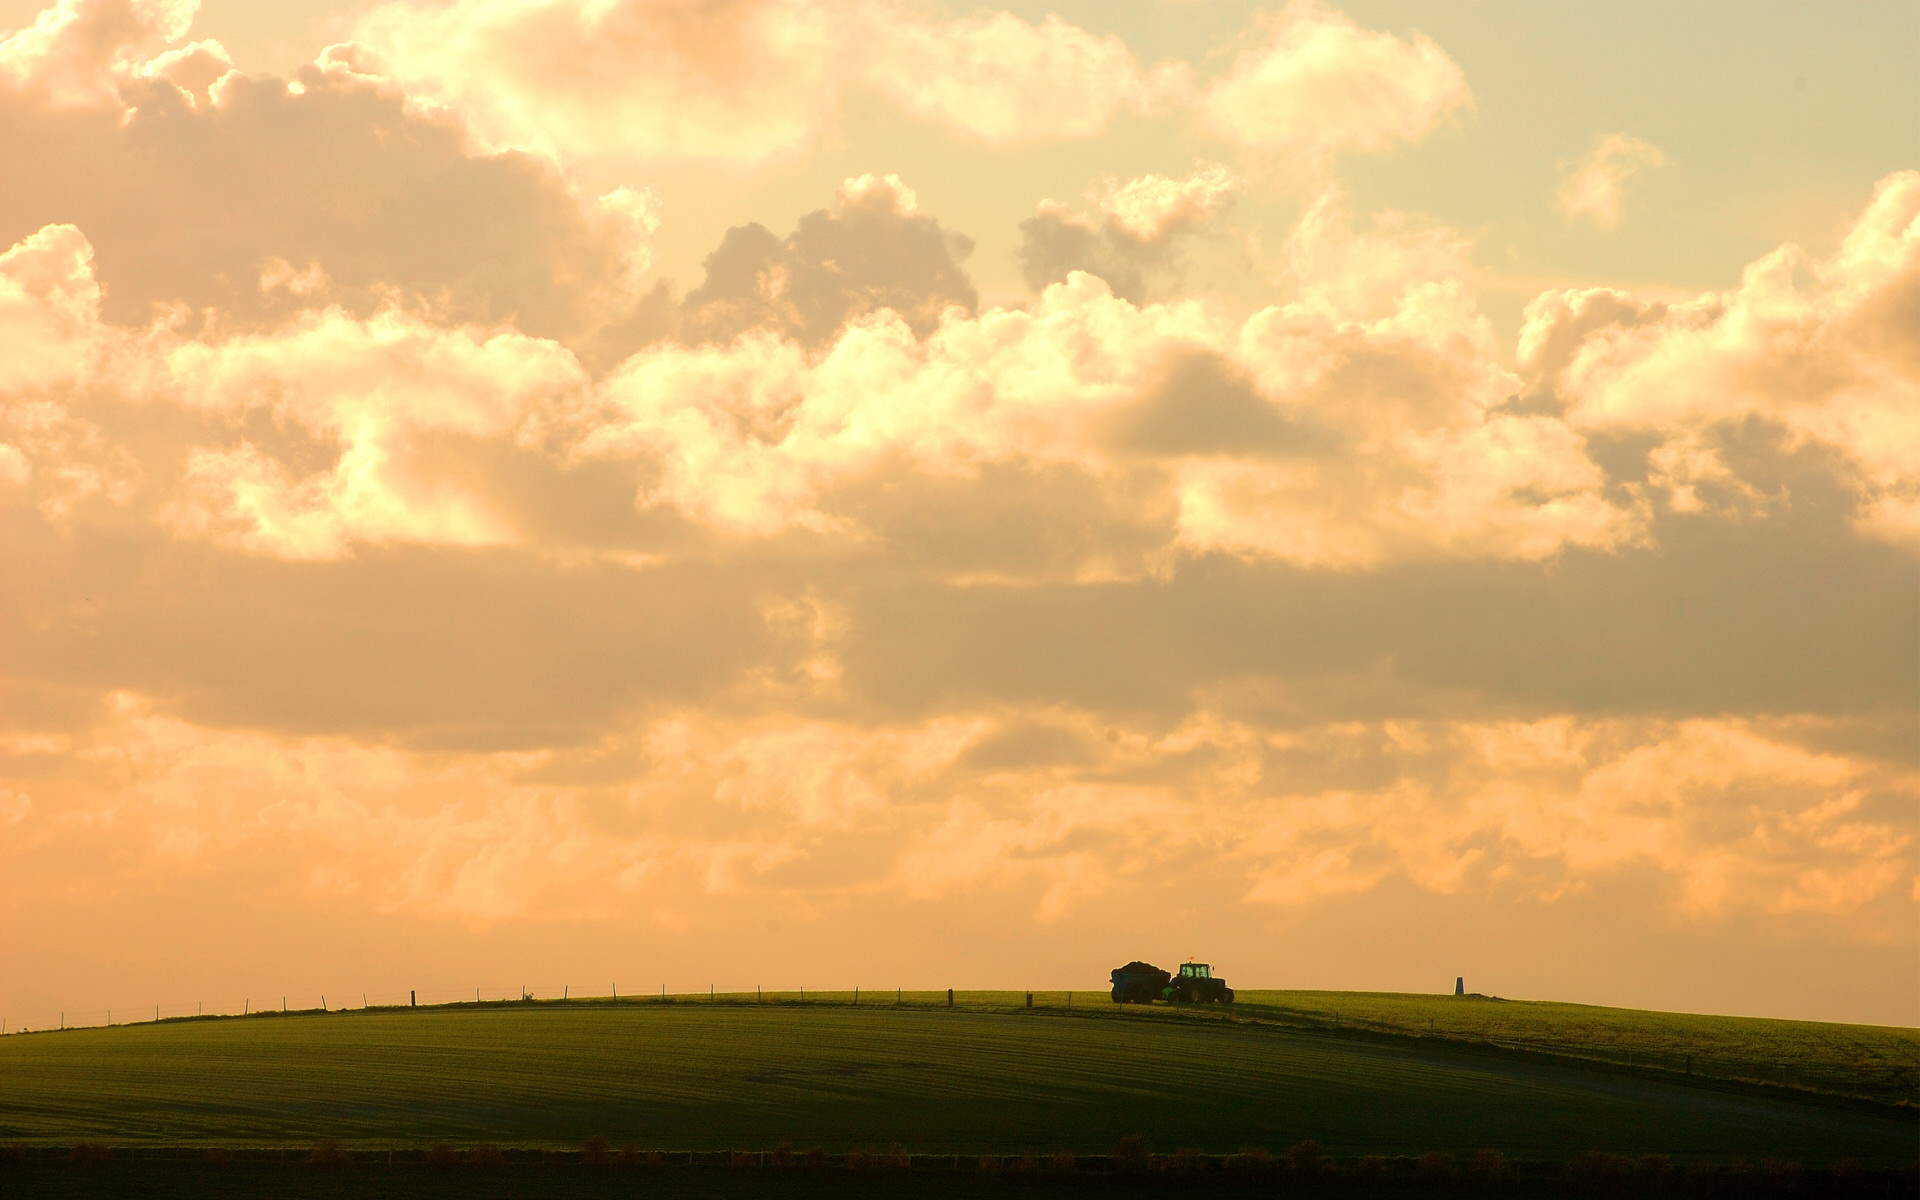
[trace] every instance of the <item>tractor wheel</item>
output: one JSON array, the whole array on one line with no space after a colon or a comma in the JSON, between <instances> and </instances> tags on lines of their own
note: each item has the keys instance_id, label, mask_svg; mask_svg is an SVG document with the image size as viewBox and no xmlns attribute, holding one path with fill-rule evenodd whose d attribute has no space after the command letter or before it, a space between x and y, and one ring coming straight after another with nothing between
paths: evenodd
<instances>
[{"instance_id":1,"label":"tractor wheel","mask_svg":"<svg viewBox=\"0 0 1920 1200\"><path fill-rule=\"evenodd\" d=\"M1234 1002L1235 994L1231 988L1223 988L1222 993L1220 997L1221 1001L1229 1004Z\"/></svg>"}]
</instances>

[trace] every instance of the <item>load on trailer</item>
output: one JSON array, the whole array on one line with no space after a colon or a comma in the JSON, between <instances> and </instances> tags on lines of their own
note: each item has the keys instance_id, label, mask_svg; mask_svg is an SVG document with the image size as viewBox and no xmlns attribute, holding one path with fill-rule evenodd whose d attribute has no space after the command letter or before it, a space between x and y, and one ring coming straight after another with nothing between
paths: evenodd
<instances>
[{"instance_id":1,"label":"load on trailer","mask_svg":"<svg viewBox=\"0 0 1920 1200\"><path fill-rule=\"evenodd\" d=\"M1143 961L1136 960L1112 971L1110 977L1112 985L1111 998L1114 1003L1132 1003L1147 1004L1156 999L1178 1003L1232 1003L1235 994L1223 979L1213 977L1210 964L1189 962L1180 965L1177 973L1170 973Z\"/></svg>"}]
</instances>

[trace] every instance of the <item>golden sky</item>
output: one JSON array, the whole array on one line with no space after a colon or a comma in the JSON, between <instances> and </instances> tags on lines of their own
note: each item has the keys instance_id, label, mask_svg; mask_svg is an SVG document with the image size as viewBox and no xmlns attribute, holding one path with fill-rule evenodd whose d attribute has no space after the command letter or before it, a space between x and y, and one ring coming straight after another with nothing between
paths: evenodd
<instances>
[{"instance_id":1,"label":"golden sky","mask_svg":"<svg viewBox=\"0 0 1920 1200\"><path fill-rule=\"evenodd\" d=\"M1237 986L1440 990L1841 1020L1920 1024L1920 574L1920 15L1908 4L1713 6L1158 1L977 7L905 0L0 1L0 1010L13 1028L76 1013L337 996L753 987L1100 987L1121 961L1207 959Z\"/></svg>"}]
</instances>

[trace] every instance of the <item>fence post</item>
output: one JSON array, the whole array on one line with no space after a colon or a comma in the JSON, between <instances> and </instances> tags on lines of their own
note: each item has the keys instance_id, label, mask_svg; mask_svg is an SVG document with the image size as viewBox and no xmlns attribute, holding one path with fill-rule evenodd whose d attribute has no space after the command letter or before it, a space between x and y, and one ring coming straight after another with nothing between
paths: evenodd
<instances>
[{"instance_id":1,"label":"fence post","mask_svg":"<svg viewBox=\"0 0 1920 1200\"><path fill-rule=\"evenodd\" d=\"M954 991L950 987L947 991L947 1007L952 1008L954 1005Z\"/></svg>"},{"instance_id":2,"label":"fence post","mask_svg":"<svg viewBox=\"0 0 1920 1200\"><path fill-rule=\"evenodd\" d=\"M1025 1003L1025 1007L1029 1009L1033 1008L1033 995L1030 991L1025 994L1026 998Z\"/></svg>"},{"instance_id":3,"label":"fence post","mask_svg":"<svg viewBox=\"0 0 1920 1200\"><path fill-rule=\"evenodd\" d=\"M417 989L413 990L410 990L410 1007L417 1007Z\"/></svg>"}]
</instances>

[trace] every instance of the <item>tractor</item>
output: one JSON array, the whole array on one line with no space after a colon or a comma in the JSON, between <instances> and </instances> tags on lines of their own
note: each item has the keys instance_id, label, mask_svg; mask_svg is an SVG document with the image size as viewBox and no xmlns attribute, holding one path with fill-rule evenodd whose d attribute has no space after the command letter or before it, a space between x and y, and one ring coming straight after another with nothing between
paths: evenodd
<instances>
[{"instance_id":1,"label":"tractor","mask_svg":"<svg viewBox=\"0 0 1920 1200\"><path fill-rule=\"evenodd\" d=\"M1181 965L1164 990L1165 999L1181 1003L1231 1003L1234 999L1234 991L1222 980L1212 976L1210 965L1190 961Z\"/></svg>"},{"instance_id":2,"label":"tractor","mask_svg":"<svg viewBox=\"0 0 1920 1200\"><path fill-rule=\"evenodd\" d=\"M1209 964L1190 962L1182 964L1175 975L1147 963L1136 960L1111 972L1113 1003L1150 1003L1156 999L1178 1003L1232 1003L1235 994L1222 980L1212 976Z\"/></svg>"}]
</instances>

